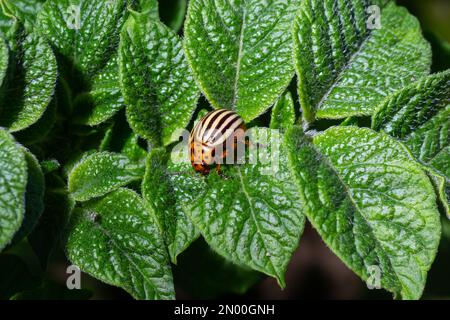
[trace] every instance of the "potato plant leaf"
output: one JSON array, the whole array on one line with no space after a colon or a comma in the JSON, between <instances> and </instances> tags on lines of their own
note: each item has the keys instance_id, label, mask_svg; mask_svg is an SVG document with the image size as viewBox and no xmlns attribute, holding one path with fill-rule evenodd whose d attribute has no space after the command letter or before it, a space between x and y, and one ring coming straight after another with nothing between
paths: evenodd
<instances>
[{"instance_id":1,"label":"potato plant leaf","mask_svg":"<svg viewBox=\"0 0 450 320\"><path fill-rule=\"evenodd\" d=\"M142 186L142 193L144 200L154 211L166 243L171 260L176 264L178 255L186 249L194 240L198 238L199 233L190 220L187 215L185 206L193 201L197 194L202 192L206 185L203 180L195 176L190 164L175 164L170 161L170 154L165 151L165 149L159 148L154 150L148 155L146 170Z\"/></svg>"},{"instance_id":2,"label":"potato plant leaf","mask_svg":"<svg viewBox=\"0 0 450 320\"><path fill-rule=\"evenodd\" d=\"M48 40L54 48L56 52L74 65L82 74L85 80L91 80L98 72L104 68L112 56L119 40L119 32L120 28L123 23L127 2L126 0L98 0L94 1L88 0L47 0L37 18L37 24L40 31Z\"/></svg>"},{"instance_id":3,"label":"potato plant leaf","mask_svg":"<svg viewBox=\"0 0 450 320\"><path fill-rule=\"evenodd\" d=\"M153 18L158 19L159 17L159 4L158 0L139 0L138 2L139 6L138 11L144 13L148 16L150 16Z\"/></svg>"},{"instance_id":4,"label":"potato plant leaf","mask_svg":"<svg viewBox=\"0 0 450 320\"><path fill-rule=\"evenodd\" d=\"M23 221L20 228L14 236L12 243L13 244L17 243L30 234L40 218L43 212L44 208L43 200L45 188L45 182L43 173L39 163L35 156L28 151L23 150L27 164L27 170L28 174L25 197L25 212Z\"/></svg>"},{"instance_id":5,"label":"potato plant leaf","mask_svg":"<svg viewBox=\"0 0 450 320\"><path fill-rule=\"evenodd\" d=\"M450 184L447 178L441 173L435 169L430 166L425 166L424 171L426 172L434 186L436 194L438 197L439 206L443 213L450 219Z\"/></svg>"},{"instance_id":6,"label":"potato plant leaf","mask_svg":"<svg viewBox=\"0 0 450 320\"><path fill-rule=\"evenodd\" d=\"M294 72L292 60L292 40L289 33L294 16L299 7L300 0L279 0L271 1L249 0L230 1L210 0L190 0L185 29L185 46L186 54L195 77L203 92L211 104L216 108L224 108L233 109L242 116L246 122L252 120L266 111L284 91L292 78Z\"/></svg>"},{"instance_id":7,"label":"potato plant leaf","mask_svg":"<svg viewBox=\"0 0 450 320\"><path fill-rule=\"evenodd\" d=\"M40 27L63 58L61 64L66 66L68 62L74 66L77 71L81 73L81 80L85 82L78 90L84 91L76 97L74 102L76 111L75 122L92 126L102 123L109 119L123 107L124 103L120 88L117 50L120 31L128 14L126 5L135 10L142 10L147 16L158 19L158 12L157 1L153 0L132 1L118 0L102 0L98 1L78 0L65 0L63 1L48 1L39 19ZM78 78L80 74L68 72L71 78Z\"/></svg>"},{"instance_id":8,"label":"potato plant leaf","mask_svg":"<svg viewBox=\"0 0 450 320\"><path fill-rule=\"evenodd\" d=\"M123 146L121 150L121 153L125 155L132 161L138 163L144 163L147 157L147 151L142 148L139 144L139 136L136 134L132 132L129 136L124 142Z\"/></svg>"},{"instance_id":9,"label":"potato plant leaf","mask_svg":"<svg viewBox=\"0 0 450 320\"><path fill-rule=\"evenodd\" d=\"M272 112L270 124L270 129L278 129L284 131L290 127L295 124L296 116L295 109L292 94L288 91L281 96L273 107Z\"/></svg>"},{"instance_id":10,"label":"potato plant leaf","mask_svg":"<svg viewBox=\"0 0 450 320\"><path fill-rule=\"evenodd\" d=\"M147 156L147 152L141 144L139 136L132 131L125 119L125 115L120 113L120 117L116 119L114 124L106 130L103 138L99 146L99 151L107 151L120 153L128 157L132 162L145 164Z\"/></svg>"},{"instance_id":11,"label":"potato plant leaf","mask_svg":"<svg viewBox=\"0 0 450 320\"><path fill-rule=\"evenodd\" d=\"M293 181L293 177L286 165L287 155L282 143L282 136L275 130L256 128L250 131L254 145L261 144L257 152L251 152L247 163L240 165L225 166L223 174L211 173L207 179L207 185L191 204L187 212L194 224L200 231L210 246L221 255L238 265L245 266L272 276L276 278L281 286L285 286L284 274L291 257L298 244L304 225L303 203L300 198L297 188Z\"/></svg>"},{"instance_id":12,"label":"potato plant leaf","mask_svg":"<svg viewBox=\"0 0 450 320\"><path fill-rule=\"evenodd\" d=\"M15 19L11 19L14 17L25 25L26 29L31 31L35 21L37 15L41 9L43 4L45 0L2 0L3 5L0 9L0 29L4 34L8 34L10 30L14 28ZM4 14L6 10L7 15Z\"/></svg>"},{"instance_id":13,"label":"potato plant leaf","mask_svg":"<svg viewBox=\"0 0 450 320\"><path fill-rule=\"evenodd\" d=\"M83 158L70 172L68 185L71 193L75 200L80 201L86 201L96 197L102 196L112 191L142 178L144 173L144 166L140 164L131 161L127 156L116 153L104 152L95 153Z\"/></svg>"},{"instance_id":14,"label":"potato plant leaf","mask_svg":"<svg viewBox=\"0 0 450 320\"><path fill-rule=\"evenodd\" d=\"M27 146L41 142L45 140L54 127L57 119L57 103L55 97L50 103L44 113L39 120L30 126L25 129L18 132L14 133L15 138L22 144Z\"/></svg>"},{"instance_id":15,"label":"potato plant leaf","mask_svg":"<svg viewBox=\"0 0 450 320\"><path fill-rule=\"evenodd\" d=\"M9 40L10 54L9 65L7 73L0 88L0 125L9 129L9 131L14 132L22 130L37 122L43 115L53 96L57 77L57 67L56 60L51 48L42 37L34 33L26 34L20 25L17 25L17 29L13 37Z\"/></svg>"},{"instance_id":16,"label":"potato plant leaf","mask_svg":"<svg viewBox=\"0 0 450 320\"><path fill-rule=\"evenodd\" d=\"M363 279L374 285L376 280L372 275L379 274L380 286L405 299L419 299L423 291L427 274L436 254L440 238L440 219L433 187L421 165L417 164L404 146L389 136L366 129L354 127L333 127L315 137L311 143L304 135L301 128L296 126L287 133L286 142L289 148L289 164L295 174L300 193L305 204L307 216L327 244L345 264Z\"/></svg>"},{"instance_id":17,"label":"potato plant leaf","mask_svg":"<svg viewBox=\"0 0 450 320\"><path fill-rule=\"evenodd\" d=\"M3 81L6 75L7 69L8 69L9 57L9 51L8 46L5 40L1 35L0 37L0 88L3 84Z\"/></svg>"},{"instance_id":18,"label":"potato plant leaf","mask_svg":"<svg viewBox=\"0 0 450 320\"><path fill-rule=\"evenodd\" d=\"M124 100L120 88L117 55L114 55L108 62L104 68L97 74L93 77L91 89L89 92L81 94L74 101L75 106L74 107L77 112L77 119L74 120L78 123L93 126L100 124L111 118L113 116L124 106Z\"/></svg>"},{"instance_id":19,"label":"potato plant leaf","mask_svg":"<svg viewBox=\"0 0 450 320\"><path fill-rule=\"evenodd\" d=\"M174 292L172 274L164 242L153 216L146 208L141 198L135 192L125 189L119 189L102 198L89 203L85 206L74 211L69 228L67 246L68 258L83 271L109 284L121 287L131 294L135 299L174 299Z\"/></svg>"},{"instance_id":20,"label":"potato plant leaf","mask_svg":"<svg viewBox=\"0 0 450 320\"><path fill-rule=\"evenodd\" d=\"M450 70L440 73L434 74L410 85L392 96L381 105L373 117L372 126L375 130L381 130L392 136L401 140L410 149L412 153L419 161L432 167L440 174L446 178L446 188L450 190L450 171L449 167L450 159ZM448 199L443 199L444 204L448 204ZM445 194L441 192L442 197Z\"/></svg>"},{"instance_id":21,"label":"potato plant leaf","mask_svg":"<svg viewBox=\"0 0 450 320\"><path fill-rule=\"evenodd\" d=\"M399 7L390 1L377 1L361 0L349 1L327 0L302 1L301 9L295 20L293 31L295 64L298 77L298 91L305 119L310 122L317 118L338 119L356 115L371 115L380 102L386 97L397 90L429 73L431 62L431 53L430 46L421 33L419 22L405 8Z\"/></svg>"},{"instance_id":22,"label":"potato plant leaf","mask_svg":"<svg viewBox=\"0 0 450 320\"><path fill-rule=\"evenodd\" d=\"M174 32L157 20L146 16L137 14L130 17L127 22L122 33L119 51L119 61L122 90L127 107L127 118L133 130L142 137L147 139L154 145L168 145L179 137L173 134L185 128L189 122L196 107L198 96L198 90L188 67L183 51L181 40Z\"/></svg>"},{"instance_id":23,"label":"potato plant leaf","mask_svg":"<svg viewBox=\"0 0 450 320\"><path fill-rule=\"evenodd\" d=\"M114 53L104 68L97 73L93 78L91 82L90 91L80 94L75 100L75 107L78 113L76 121L78 123L94 126L102 123L114 116L124 105L124 99L121 91L119 75L118 54ZM133 9L141 11L148 17L154 19L159 19L158 10L158 2L155 0L141 0Z\"/></svg>"},{"instance_id":24,"label":"potato plant leaf","mask_svg":"<svg viewBox=\"0 0 450 320\"><path fill-rule=\"evenodd\" d=\"M0 128L0 251L11 241L14 235L19 229L24 218L25 206L25 196L27 181L27 164L24 153L21 146L16 143L11 135L3 129Z\"/></svg>"}]
</instances>

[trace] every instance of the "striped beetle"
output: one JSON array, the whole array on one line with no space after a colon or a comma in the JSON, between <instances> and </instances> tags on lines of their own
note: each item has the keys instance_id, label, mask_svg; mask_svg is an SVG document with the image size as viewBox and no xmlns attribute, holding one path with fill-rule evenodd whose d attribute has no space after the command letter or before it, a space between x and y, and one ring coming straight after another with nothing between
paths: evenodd
<instances>
[{"instance_id":1,"label":"striped beetle","mask_svg":"<svg viewBox=\"0 0 450 320\"><path fill-rule=\"evenodd\" d=\"M218 160L224 160L227 156L227 148L233 147L235 152L238 143L245 143L245 135L246 127L244 121L236 112L225 109L220 109L208 113L196 124L191 132L189 140L191 162L195 171L205 175L209 174L211 165L217 164L217 171L220 172L220 164Z\"/></svg>"}]
</instances>

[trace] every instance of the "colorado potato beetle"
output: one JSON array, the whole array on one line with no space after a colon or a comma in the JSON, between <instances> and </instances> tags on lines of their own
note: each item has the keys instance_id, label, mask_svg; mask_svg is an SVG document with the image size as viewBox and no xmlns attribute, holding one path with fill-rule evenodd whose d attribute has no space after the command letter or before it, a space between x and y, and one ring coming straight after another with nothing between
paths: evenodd
<instances>
[{"instance_id":1,"label":"colorado potato beetle","mask_svg":"<svg viewBox=\"0 0 450 320\"><path fill-rule=\"evenodd\" d=\"M225 109L220 109L208 113L196 124L191 132L189 141L191 162L195 171L205 175L209 174L210 169L213 165L217 165L217 171L220 172L220 163L225 159L230 151L229 148L233 148L233 155L236 150L236 146L240 143L245 143L245 135L246 127L244 121L236 112Z\"/></svg>"}]
</instances>

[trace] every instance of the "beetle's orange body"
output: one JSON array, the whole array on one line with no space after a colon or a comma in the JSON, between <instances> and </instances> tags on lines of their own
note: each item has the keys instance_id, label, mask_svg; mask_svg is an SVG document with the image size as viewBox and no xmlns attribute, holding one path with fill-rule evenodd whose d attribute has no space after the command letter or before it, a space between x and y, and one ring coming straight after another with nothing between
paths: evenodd
<instances>
[{"instance_id":1,"label":"beetle's orange body","mask_svg":"<svg viewBox=\"0 0 450 320\"><path fill-rule=\"evenodd\" d=\"M246 129L245 124L241 117L233 111L221 109L209 113L202 118L194 127L191 133L189 142L190 150L191 162L195 171L205 175L209 173L212 166L216 164L219 171L220 169L220 159L224 159L227 155L228 148L236 148L237 143L245 142L245 133Z\"/></svg>"}]
</instances>

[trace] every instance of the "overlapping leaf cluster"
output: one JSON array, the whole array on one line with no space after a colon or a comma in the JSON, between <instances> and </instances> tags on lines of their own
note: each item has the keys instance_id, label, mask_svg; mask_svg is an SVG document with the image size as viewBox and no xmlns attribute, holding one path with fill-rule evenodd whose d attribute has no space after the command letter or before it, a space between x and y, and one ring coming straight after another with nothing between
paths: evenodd
<instances>
[{"instance_id":1,"label":"overlapping leaf cluster","mask_svg":"<svg viewBox=\"0 0 450 320\"><path fill-rule=\"evenodd\" d=\"M7 251L26 238L45 271L50 254L62 245L69 260L100 281L123 288L137 299L175 299L173 271L182 278L192 266L188 258L199 259L198 270L208 270L210 262L224 273L219 277L209 270L211 292L243 292L260 278L259 272L274 277L283 288L286 269L300 241L307 218L333 252L363 280L370 282L376 269L382 287L403 299L420 299L439 244L441 228L439 210L447 213L450 184L450 70L430 75L431 50L415 17L392 1L208 0L173 1L178 9L166 11L168 5L152 0L0 0L0 204L0 249ZM263 161L224 166L222 174L197 175L185 157L187 145L178 143L180 133L204 114L203 108L225 108L235 110L246 120L255 145L265 145L262 151L277 154L276 164ZM37 294L71 296L53 284L39 281L36 287L4 288L5 298L26 298ZM2 254L5 265L22 264L13 256ZM375 4L381 19L377 27L370 22ZM204 272L196 275L206 283Z\"/></svg>"}]
</instances>

